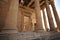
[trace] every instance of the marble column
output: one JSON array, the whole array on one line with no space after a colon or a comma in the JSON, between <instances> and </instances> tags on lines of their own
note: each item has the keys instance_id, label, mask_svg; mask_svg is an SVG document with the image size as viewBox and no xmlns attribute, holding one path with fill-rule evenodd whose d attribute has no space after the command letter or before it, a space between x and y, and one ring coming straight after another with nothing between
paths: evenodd
<instances>
[{"instance_id":1,"label":"marble column","mask_svg":"<svg viewBox=\"0 0 60 40\"><path fill-rule=\"evenodd\" d=\"M49 22L50 26L50 31L54 31L55 29L53 20L51 12L49 5L48 0L45 0L46 5L46 9Z\"/></svg>"},{"instance_id":2,"label":"marble column","mask_svg":"<svg viewBox=\"0 0 60 40\"><path fill-rule=\"evenodd\" d=\"M0 0L0 31L1 31L5 24L5 22L7 15L9 8L10 4L10 0Z\"/></svg>"},{"instance_id":3,"label":"marble column","mask_svg":"<svg viewBox=\"0 0 60 40\"><path fill-rule=\"evenodd\" d=\"M59 18L59 17L54 4L54 1L52 1L51 4L52 8L55 18L57 24L57 28L60 30Z\"/></svg>"},{"instance_id":4,"label":"marble column","mask_svg":"<svg viewBox=\"0 0 60 40\"><path fill-rule=\"evenodd\" d=\"M24 30L24 12L21 8L22 12L21 17L21 21L22 33Z\"/></svg>"},{"instance_id":5,"label":"marble column","mask_svg":"<svg viewBox=\"0 0 60 40\"><path fill-rule=\"evenodd\" d=\"M22 12L22 8L19 8L19 10L17 22L18 31L21 32L23 31L24 23L23 25L24 21L24 17Z\"/></svg>"},{"instance_id":6,"label":"marble column","mask_svg":"<svg viewBox=\"0 0 60 40\"><path fill-rule=\"evenodd\" d=\"M2 28L2 32L9 33L17 33L18 32L17 27L17 20L18 8L18 4L19 6L18 2L20 1L16 0L11 0L9 9L5 23L5 25L3 29Z\"/></svg>"},{"instance_id":7,"label":"marble column","mask_svg":"<svg viewBox=\"0 0 60 40\"><path fill-rule=\"evenodd\" d=\"M35 0L35 6L36 18L36 26L35 30L38 31L42 31L43 29L42 22L42 18L40 10L41 9L40 6L39 0Z\"/></svg>"},{"instance_id":8,"label":"marble column","mask_svg":"<svg viewBox=\"0 0 60 40\"><path fill-rule=\"evenodd\" d=\"M29 25L30 31L33 31L32 22L31 16L30 14L29 21Z\"/></svg>"},{"instance_id":9,"label":"marble column","mask_svg":"<svg viewBox=\"0 0 60 40\"><path fill-rule=\"evenodd\" d=\"M44 8L42 10L43 14L44 22L46 30L47 31L48 31L48 27L46 17L45 13Z\"/></svg>"}]
</instances>

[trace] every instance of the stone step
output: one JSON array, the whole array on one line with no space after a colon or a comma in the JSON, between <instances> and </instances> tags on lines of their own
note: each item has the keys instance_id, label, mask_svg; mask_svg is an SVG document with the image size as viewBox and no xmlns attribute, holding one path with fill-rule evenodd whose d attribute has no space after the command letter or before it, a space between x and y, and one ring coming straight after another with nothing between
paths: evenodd
<instances>
[{"instance_id":1,"label":"stone step","mask_svg":"<svg viewBox=\"0 0 60 40\"><path fill-rule=\"evenodd\" d=\"M30 32L22 32L18 33L0 33L0 39L3 40L35 40L39 39L43 40L47 39L45 40L49 39L53 39L57 38L55 39L60 38L60 33L55 32L57 33L53 32L52 31L52 35L50 32L50 35L47 31L47 33L42 33ZM42 34L42 35L41 36L41 34ZM46 35L45 36L45 34L46 34Z\"/></svg>"}]
</instances>

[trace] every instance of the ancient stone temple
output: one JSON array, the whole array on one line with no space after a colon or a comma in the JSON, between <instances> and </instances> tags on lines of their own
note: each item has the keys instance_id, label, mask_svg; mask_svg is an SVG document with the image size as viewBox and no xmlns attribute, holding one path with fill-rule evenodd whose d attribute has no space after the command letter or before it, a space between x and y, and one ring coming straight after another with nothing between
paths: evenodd
<instances>
[{"instance_id":1,"label":"ancient stone temple","mask_svg":"<svg viewBox=\"0 0 60 40\"><path fill-rule=\"evenodd\" d=\"M58 14L56 9L54 0L0 0L0 40L60 40L60 22ZM55 27L54 21L52 15L52 13L50 7L51 6L53 12L53 16L54 15L57 27ZM43 27L43 23L44 21L44 25ZM49 27L48 29L48 25L49 23ZM47 20L48 18L48 22Z\"/></svg>"}]
</instances>

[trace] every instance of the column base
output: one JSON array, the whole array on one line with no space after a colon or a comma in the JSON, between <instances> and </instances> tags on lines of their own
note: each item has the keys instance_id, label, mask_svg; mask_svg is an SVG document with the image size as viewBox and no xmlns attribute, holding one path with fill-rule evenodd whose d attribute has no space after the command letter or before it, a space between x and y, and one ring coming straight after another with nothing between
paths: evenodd
<instances>
[{"instance_id":1,"label":"column base","mask_svg":"<svg viewBox=\"0 0 60 40\"><path fill-rule=\"evenodd\" d=\"M4 29L0 32L5 33L18 33L18 30L14 29Z\"/></svg>"},{"instance_id":2,"label":"column base","mask_svg":"<svg viewBox=\"0 0 60 40\"><path fill-rule=\"evenodd\" d=\"M44 30L37 30L39 31L35 31L38 32L44 32Z\"/></svg>"},{"instance_id":3,"label":"column base","mask_svg":"<svg viewBox=\"0 0 60 40\"><path fill-rule=\"evenodd\" d=\"M6 33L17 33L18 31L17 27L11 26L4 26L6 27L2 28L1 32Z\"/></svg>"},{"instance_id":4,"label":"column base","mask_svg":"<svg viewBox=\"0 0 60 40\"><path fill-rule=\"evenodd\" d=\"M49 30L51 31L58 32L58 29L56 28L53 30Z\"/></svg>"}]
</instances>

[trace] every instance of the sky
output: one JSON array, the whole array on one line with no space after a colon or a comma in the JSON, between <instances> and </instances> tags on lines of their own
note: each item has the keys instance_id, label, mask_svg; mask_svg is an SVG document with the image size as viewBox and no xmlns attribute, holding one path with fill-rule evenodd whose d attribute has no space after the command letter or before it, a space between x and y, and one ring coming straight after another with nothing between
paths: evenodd
<instances>
[{"instance_id":1,"label":"sky","mask_svg":"<svg viewBox=\"0 0 60 40\"><path fill-rule=\"evenodd\" d=\"M54 0L55 1L55 5L59 16L60 19L60 0Z\"/></svg>"}]
</instances>

